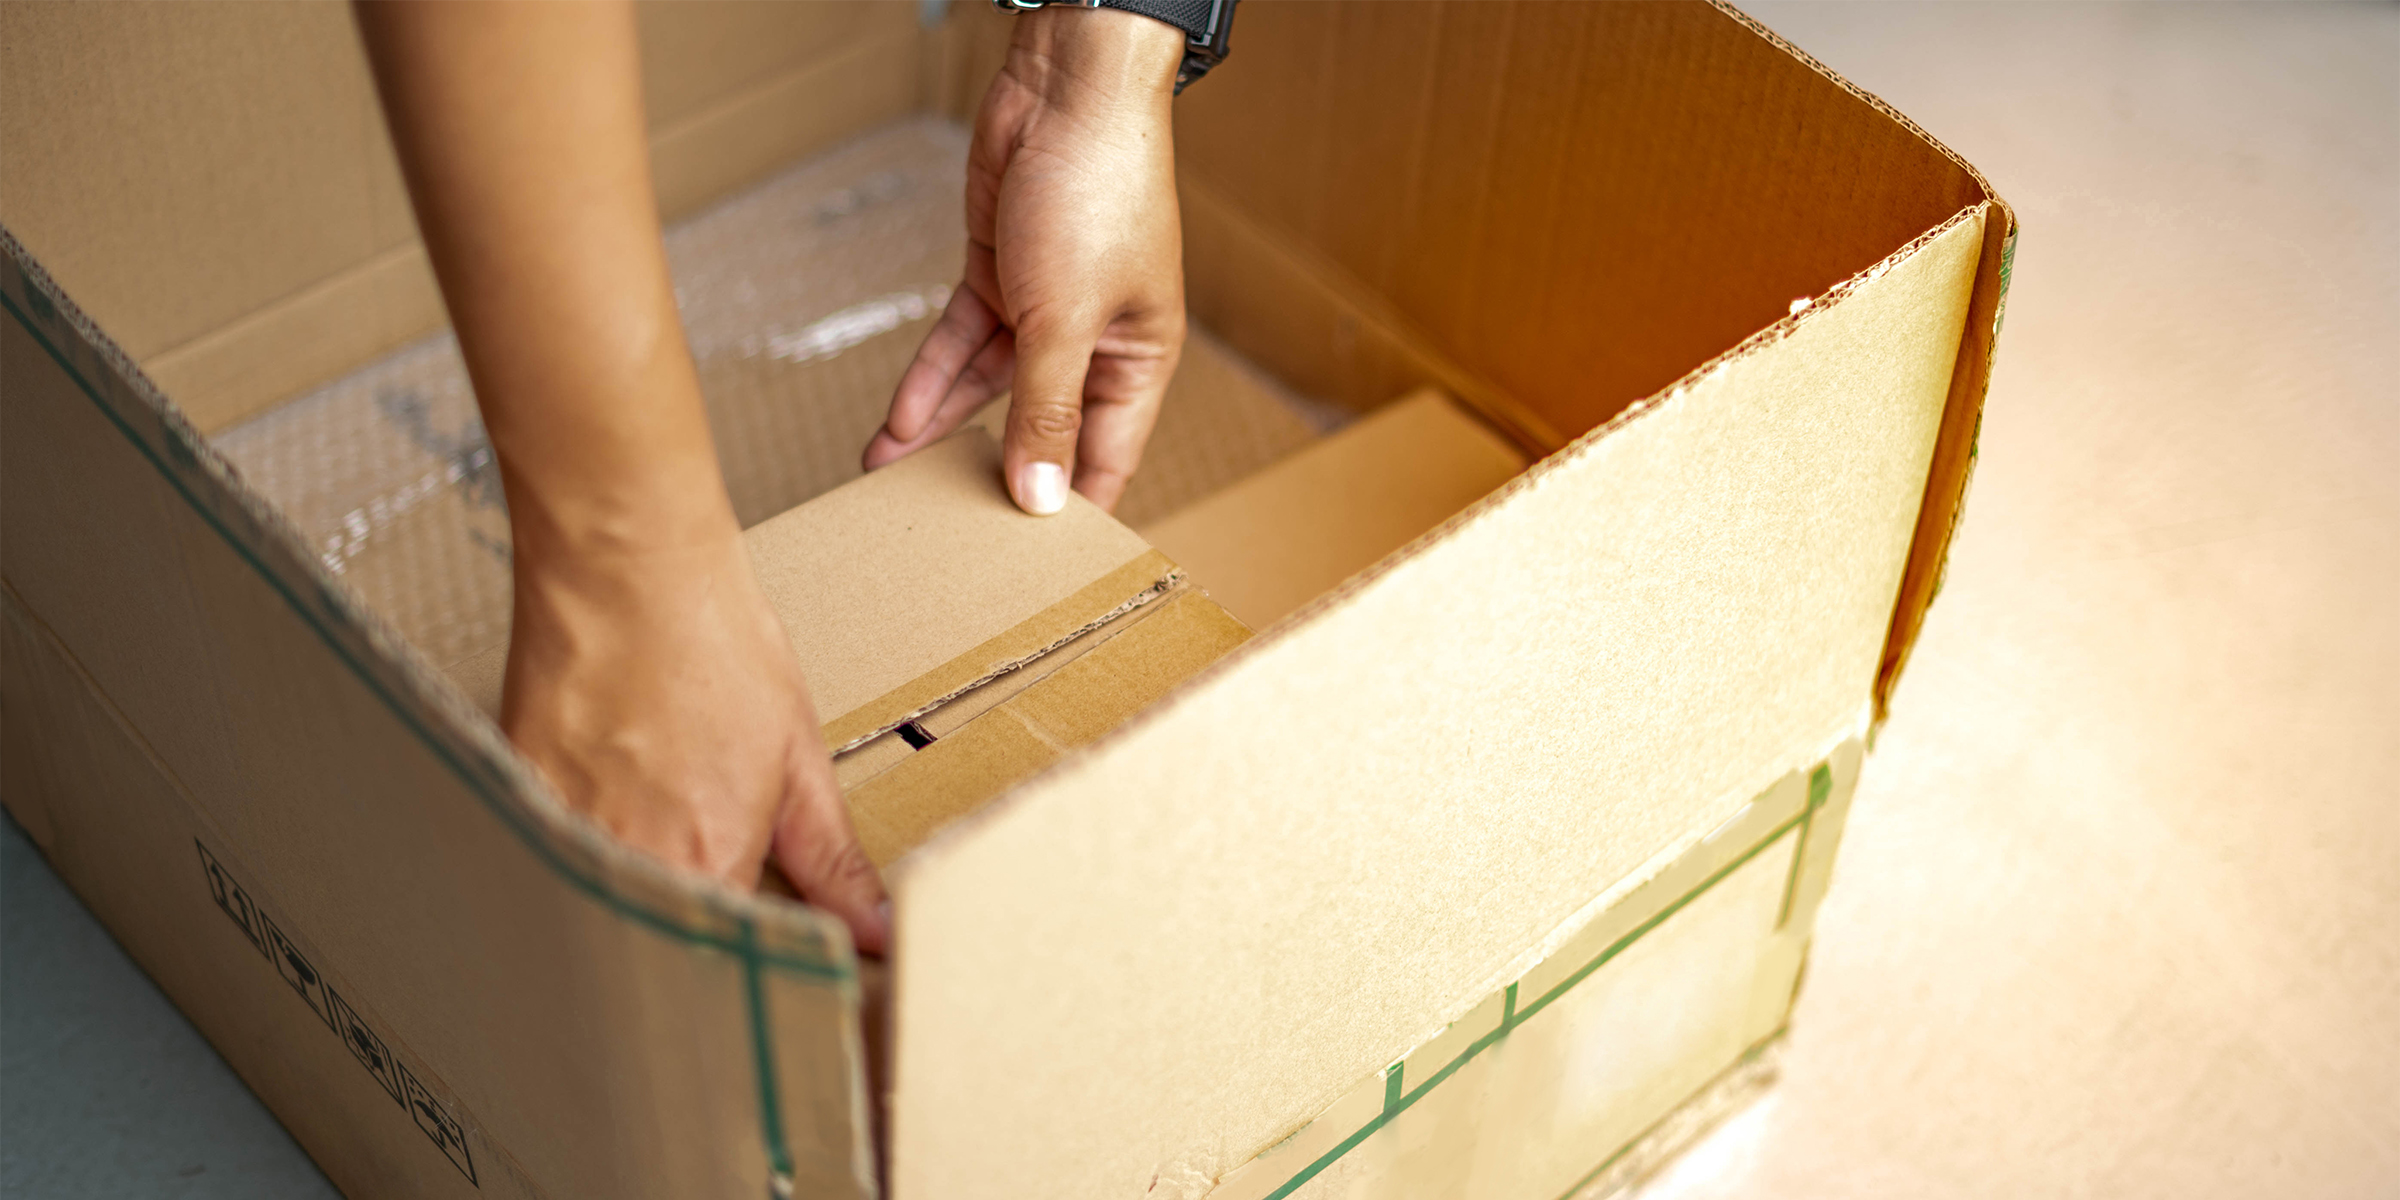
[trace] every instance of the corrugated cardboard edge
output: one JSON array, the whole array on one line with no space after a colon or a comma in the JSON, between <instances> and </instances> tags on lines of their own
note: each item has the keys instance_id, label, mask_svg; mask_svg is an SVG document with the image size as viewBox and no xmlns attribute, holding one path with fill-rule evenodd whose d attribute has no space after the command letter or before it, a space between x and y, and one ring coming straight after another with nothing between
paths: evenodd
<instances>
[{"instance_id":1,"label":"corrugated cardboard edge","mask_svg":"<svg viewBox=\"0 0 2400 1200\"><path fill-rule=\"evenodd\" d=\"M1986 197L1989 213L1969 309L1915 533L1874 687L1874 721L1877 728L1888 717L1890 700L1945 573L1949 548L1961 520L1976 456L1977 439L2005 306L2018 229L2014 211L1976 167L1905 115L1724 0L1708 0L1714 7L1795 60L1799 61L1949 159L1974 181Z\"/></svg>"},{"instance_id":2,"label":"corrugated cardboard edge","mask_svg":"<svg viewBox=\"0 0 2400 1200\"><path fill-rule=\"evenodd\" d=\"M1165 556L1153 549L1112 571L1070 596L946 663L827 723L823 736L835 755L850 751L1000 677L1029 666L1080 637L1165 595L1183 576Z\"/></svg>"},{"instance_id":3,"label":"corrugated cardboard edge","mask_svg":"<svg viewBox=\"0 0 2400 1200\"><path fill-rule=\"evenodd\" d=\"M84 394L187 503L263 580L358 679L534 857L569 887L625 920L689 947L729 955L745 969L758 1076L760 1131L777 1174L790 1168L762 980L767 975L836 990L853 1006L860 996L855 953L843 923L821 910L771 896L754 895L633 851L563 805L492 723L429 662L326 570L283 515L248 485L129 356L72 302L5 224L0 229L0 308L29 332ZM876 1194L870 1134L862 1121L855 1156L863 1194ZM862 1049L853 1040L851 1069L854 1112L868 1111Z\"/></svg>"}]
</instances>

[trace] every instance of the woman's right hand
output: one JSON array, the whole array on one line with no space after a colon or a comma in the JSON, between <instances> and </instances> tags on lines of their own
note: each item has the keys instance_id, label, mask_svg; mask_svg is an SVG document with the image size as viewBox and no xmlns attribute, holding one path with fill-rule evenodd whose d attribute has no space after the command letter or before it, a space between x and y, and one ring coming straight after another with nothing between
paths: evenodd
<instances>
[{"instance_id":1,"label":"woman's right hand","mask_svg":"<svg viewBox=\"0 0 2400 1200\"><path fill-rule=\"evenodd\" d=\"M541 768L568 803L635 848L752 887L770 854L806 899L844 918L862 952L882 953L888 937L888 915L880 879L858 843L819 731L817 716L782 625L756 584L737 529L726 528L691 542L532 558L520 566L501 724L523 754Z\"/></svg>"}]
</instances>

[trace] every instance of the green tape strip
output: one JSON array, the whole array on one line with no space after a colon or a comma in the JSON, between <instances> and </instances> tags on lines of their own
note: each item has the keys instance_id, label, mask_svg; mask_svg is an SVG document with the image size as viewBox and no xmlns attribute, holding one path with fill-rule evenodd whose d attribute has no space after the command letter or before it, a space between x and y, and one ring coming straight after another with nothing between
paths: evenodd
<instances>
[{"instance_id":1,"label":"green tape strip","mask_svg":"<svg viewBox=\"0 0 2400 1200\"><path fill-rule=\"evenodd\" d=\"M754 924L747 916L740 921L746 996L765 1145L771 1171L787 1180L795 1168L784 1132L770 1023L766 1014L764 975L756 941Z\"/></svg>"},{"instance_id":2,"label":"green tape strip","mask_svg":"<svg viewBox=\"0 0 2400 1200\"><path fill-rule=\"evenodd\" d=\"M1498 1027L1475 1041L1416 1088L1403 1092L1400 1088L1401 1064L1394 1064L1386 1076L1386 1099L1382 1112L1266 1196L1264 1200L1285 1200L1474 1059L1641 939L1791 831L1802 828L1823 794L1829 794L1830 772L1821 764L1812 780L1810 803L1799 813L1781 823L1743 853L1614 942L1578 970L1520 1010L1517 984L1509 984L1504 992L1503 1017ZM1628 1150L1631 1143L1586 1177L1586 1182ZM1816 783L1819 777L1828 785L1821 793Z\"/></svg>"},{"instance_id":3,"label":"green tape strip","mask_svg":"<svg viewBox=\"0 0 2400 1200\"><path fill-rule=\"evenodd\" d=\"M1800 827L1775 929L1780 930L1787 925L1796 900L1797 890L1805 864L1814 813L1826 803L1831 791L1831 773L1828 764L1819 764L1811 773L1807 799L1800 818Z\"/></svg>"}]
</instances>

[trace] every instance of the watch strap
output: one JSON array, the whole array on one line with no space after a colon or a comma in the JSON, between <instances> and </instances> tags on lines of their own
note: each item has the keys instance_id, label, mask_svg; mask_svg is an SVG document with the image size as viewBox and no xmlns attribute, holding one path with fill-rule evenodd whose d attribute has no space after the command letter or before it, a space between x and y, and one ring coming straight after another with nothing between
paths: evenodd
<instances>
[{"instance_id":1,"label":"watch strap","mask_svg":"<svg viewBox=\"0 0 2400 1200\"><path fill-rule=\"evenodd\" d=\"M1177 94L1222 61L1229 52L1229 29L1237 0L993 0L1003 10L1028 10L1056 3L1078 7L1111 8L1155 19L1180 30L1185 36L1185 52L1176 77L1175 90Z\"/></svg>"}]
</instances>

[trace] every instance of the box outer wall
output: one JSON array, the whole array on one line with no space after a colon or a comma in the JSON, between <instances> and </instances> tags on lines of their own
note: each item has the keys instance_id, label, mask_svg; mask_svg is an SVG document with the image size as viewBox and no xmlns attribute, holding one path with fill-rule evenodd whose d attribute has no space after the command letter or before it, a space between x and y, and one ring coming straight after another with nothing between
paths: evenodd
<instances>
[{"instance_id":1,"label":"box outer wall","mask_svg":"<svg viewBox=\"0 0 2400 1200\"><path fill-rule=\"evenodd\" d=\"M222 468L73 310L10 262L0 343L8 386L4 526L11 647L42 669L9 673L12 689L38 680L45 694L9 696L10 783L5 800L67 878L352 1195L440 1194L433 1179L386 1172L409 1151L453 1169L368 1062L334 1073L362 1024L455 1121L482 1190L519 1172L553 1195L642 1195L659 1180L701 1181L709 1194L759 1194L778 1159L832 1174L809 1184L855 1188L864 1145L850 954L839 925L814 911L695 888L562 815L460 699L317 574L315 562L232 487ZM282 969L219 907L202 851L285 936L358 1018L336 1031L318 1018L331 1002L290 991ZM342 1098L388 1103L387 1120L331 1123ZM76 771L106 770L139 786L78 788ZM281 1003L243 1004L262 977L286 991ZM56 750L77 743L111 748L102 766ZM361 1137L383 1143L371 1159L350 1152Z\"/></svg>"},{"instance_id":2,"label":"box outer wall","mask_svg":"<svg viewBox=\"0 0 2400 1200\"><path fill-rule=\"evenodd\" d=\"M1975 208L1789 329L1535 469L1377 570L1258 638L1077 761L990 806L896 867L899 1058L892 1134L897 1195L1119 1194L1165 1172L1223 1172L1458 1015L1587 901L1855 729L1866 711L1979 260L1982 209ZM1080 1107L1072 1129L1044 1127L1037 1113Z\"/></svg>"},{"instance_id":3,"label":"box outer wall","mask_svg":"<svg viewBox=\"0 0 2400 1200\"><path fill-rule=\"evenodd\" d=\"M1288 377L1362 404L1387 393L1393 380L1434 376L1475 400L1479 383L1497 374L1456 366L1462 360L1505 365L1507 342L1476 326L1475 314L1516 311L1488 301L1557 295L1539 281L1507 278L1524 255L1458 258L1480 234L1446 232L1405 225L1411 214L1434 210L1474 213L1477 219L1459 222L1459 229L1515 228L1525 240L1572 242L1584 217L1572 201L1577 187L1591 184L1557 168L1558 146L1539 142L1480 151L1488 155L1474 170L1447 170L1459 148L1507 140L1498 134L1524 122L1504 104L1445 134L1377 141L1376 114L1411 112L1406 95L1438 94L1456 101L1444 110L1474 112L1479 106L1473 89L1426 87L1408 90L1409 71L1393 71L1404 87L1398 96L1385 75L1360 73L1357 62L1412 63L1437 84L1463 70L1462 59L1497 77L1499 68L1545 53L1544 43L1590 44L1592 30L1544 28L1542 21L1561 15L1570 27L1603 6L1479 7L1471 20L1378 37L1388 31L1354 23L1356 11L1341 6L1256 7L1244 29L1265 44L1303 60L1272 78L1245 77L1243 89L1217 98L1239 118L1219 120L1219 136L1271 127L1287 142L1281 154L1249 154L1238 137L1213 149L1205 138L1180 137L1188 226L1213 241L1217 254L1190 254L1192 303L1197 314L1219 325L1243 330L1234 340ZM1846 195L1859 202L1833 211L1856 227L1783 226L1779 233L1791 239L1790 254L1762 263L1760 247L1711 249L1719 261L1754 266L1763 274L1788 281L1789 293L1765 292L1779 313L1790 293L1814 300L1690 373L1666 393L1704 391L1711 375L1748 362L1807 366L1812 355L1824 355L1809 400L1892 386L1894 364L1882 344L1892 342L1919 348L1924 371L1911 370L1905 399L1920 440L1900 453L1902 477L1882 499L1890 504L1879 516L1848 517L1899 539L1878 569L1889 569L1862 604L1845 612L1839 652L1804 620L1783 639L1715 641L1676 647L1705 661L1742 664L1732 675L1751 675L1756 661L1806 662L1815 652L1839 658L1833 673L1814 669L1814 687L1804 687L1818 715L1809 719L1792 705L1795 680L1758 679L1762 689L1749 698L1721 696L1692 708L1690 695L1665 698L1688 707L1687 720L1666 722L1693 738L1678 787L1622 795L1620 802L1673 825L1669 813L1699 826L1749 793L1737 781L1773 775L1852 725L1860 711L1879 714L1937 572L1970 461L1974 422L1988 374L2014 220L1972 169L1892 112L1736 14L1728 24L1745 35L1731 40L1698 37L1718 60L1684 64L1693 74L1720 82L1731 103L1788 108L1814 135L1793 138L1826 162L1788 162L1790 178L1730 190L1752 208L1802 209L1824 194ZM1005 988L1010 1014L1035 1014L1010 1038L992 1038L963 1013L921 1021L969 980L985 995L1018 964L977 952L995 945L972 936L929 952L927 938L902 936L900 1095L896 1104L896 1181L903 1195L944 1194L966 1184L954 1169L971 1163L979 1186L993 1195L1040 1187L1033 1180L1054 1160L1094 1166L1077 1186L1102 1193L1109 1188L1139 1188L1152 1179L1201 1177L1236 1162L1275 1136L1278 1128L1270 1113L1322 1111L1332 1094L1274 1095L1277 1088L1339 1087L1370 1073L1389 1055L1423 1036L1396 1022L1363 1040L1337 1026L1351 1007L1328 994L1309 1007L1244 1015L1258 1019L1235 1024L1276 1031L1266 1037L1299 1060L1338 1047L1350 1054L1346 1067L1312 1062L1277 1076L1275 1067L1247 1061L1234 1070L1230 1053L1158 1062L1138 1037L1092 1050L1083 1044L1121 1033L1107 1019L1137 994L1144 1014L1188 1033L1208 1023L1208 1006L1191 997L1241 1004L1141 946L1107 947L1107 932L1055 914L1141 912L1128 922L1184 949L1173 913L1151 912L1139 905L1140 888L1104 899L1048 885L1092 879L1088 863L1050 864L1044 880L1017 880L1003 866L991 877L936 861L933 855L902 866L904 927L911 907L911 872L924 871L928 888L963 894L927 921L927 928L955 932L972 924L967 911L991 912L974 896L1039 896L1023 905L1004 904L1011 929L1041 932L1009 944L1077 946L1131 979L1096 978L1081 964L1035 953L1029 989ZM1208 908L1254 915L1261 902L1210 885L1253 877L1250 870L1272 856L1271 848L1232 876L1217 860L1190 869L1187 880L1179 836L1221 820L1181 828L1145 828L1140 836L1090 832L1094 824L1107 825L1108 796L1145 794L1144 814L1173 804L1160 789L1172 790L1176 779L1213 778L1206 754L1183 756L1172 735L1154 735L1149 725L1175 720L1173 703L1118 736L1141 746L1116 758L1115 771L1087 788L1089 804L1051 794L1073 790L1080 770L1118 747L1106 747L988 811L974 834L1008 846L1006 852L958 843L937 846L984 867L1015 860L1038 862L1047 848L1110 840L1128 855L1134 847L1176 846L1155 874L1176 882L1155 889L1176 896L1206 894ZM1316 680L1320 673L1347 682L1286 711L1266 684L1248 690L1249 707L1232 703L1224 676L1283 649L1286 639L1336 636L1331 631L1347 621L1354 635L1366 620L1350 612L1325 613L1270 633L1186 691L1185 706L1212 706L1210 738L1240 726L1245 761L1266 760L1288 774L1287 767L1322 755L1262 727L1304 730L1321 747L1356 745L1374 733L1344 719L1345 696L1378 696L1373 681L1347 679L1342 666L1367 661L1355 654L1322 656L1296 668L1287 662L1280 678ZM1831 352L1806 344L1815 322L1846 321L1850 307L1899 285L1888 277L1909 266L1910 251L1924 248L1928 228L1947 234L1940 249L1948 264L1920 300L1946 314L1926 326L1853 331L1849 346ZM1375 270L1408 266L1362 260L1356 250L1345 252L1340 239L1357 226L1376 230L1357 237L1368 247L1408 246L1406 258L1468 261L1455 278L1463 298L1445 315L1437 304L1400 317L1383 298L1396 287ZM1574 360L1553 366L1550 377L1522 377L1513 384L1533 403L1486 409L1494 423L1537 445L1544 427L1610 411L1606 393L1576 386ZM1063 1150L1059 1138L1029 1138L1010 1128L1008 1111L1042 1111L1021 1103L1025 1095L1108 1095L1096 1113L1141 1108L1143 1116L1118 1125L1100 1119L1079 1126L1086 1137ZM1487 528L1514 519L1517 539L1546 536L1521 510L1512 516L1502 507L1561 462L1549 462L1413 550L1420 561L1474 540L1503 546L1510 535ZM1481 564L1489 574L1451 567L1444 591L1471 592L1478 603L1458 602L1456 616L1471 624L1475 614L1509 613L1493 624L1524 623L1523 595L1542 595L1538 587L1493 597L1485 580L1506 573L1505 558ZM1357 188L1343 188L1342 155L1372 153L1420 166L1443 165L1392 185L1383 175ZM1656 39L1692 35L1692 23L1721 19L1722 14L1637 5L1631 34ZM1822 582L1825 563L1791 562L1792 578L1751 581L1805 603L1818 603L1806 580ZM1421 621L1382 644L1409 644L1411 664L1453 630ZM1477 702L1456 704L1479 735L1495 712L1539 712L1538 706L1510 707L1507 699L1477 695ZM1208 969L1229 979L1280 978L1266 963L1227 958L1219 963L1191 946ZM1478 996L1465 984L1419 998L1416 1029L1438 1028L1438 1004ZM1756 736L1738 727L1755 715L1786 725L1783 736L1709 742L1707 727ZM1613 364L1624 390L1635 397L1657 384L1638 360ZM1382 896L1391 889L1378 866L1356 870L1352 885ZM1753 380L1733 402L1771 409L1777 393ZM1223 789L1223 795L1278 794L1276 780L1247 779ZM911 1044L929 1032L941 1045L922 1052L929 1077L910 1072ZM976 1080L995 1080L1019 1101L1013 1110L977 1093ZM1511 193L1542 197L1538 211L1497 212L1494 206ZM1414 686L1474 694L1477 677L1470 673L1430 686L1420 678ZM1573 86L1541 92L1526 102L1573 108ZM1092 1058L1123 1062L1120 1091L1108 1091L1110 1067L1078 1073ZM1809 497L1832 513L1845 506L1840 482ZM1529 939L1523 931L1467 941L1474 946L1517 946ZM1019 814L1055 803L1092 823ZM1318 931L1285 930L1282 935L1292 946L1321 947ZM1615 731L1558 737L1560 745L1599 744ZM1077 1015L1071 1021L1040 997L1073 997ZM1292 36L1309 22L1352 37ZM1144 1135L1173 1127L1182 1141L1140 1144ZM1385 562L1394 574L1419 566L1408 551ZM1918 188L1878 196L1891 177L1912 180ZM1407 760L1416 750L1375 741L1376 750ZM1419 936L1445 928L1438 915L1410 927ZM1346 847L1376 844L1346 831L1329 842ZM1329 795L1294 798L1297 806L1339 806ZM1790 513L1790 528L1799 533L1818 513ZM1328 1036L1303 1038L1291 1030L1314 1021ZM1668 197L1671 203L1722 204L1722 197ZM1352 963L1344 979L1367 978L1374 964ZM1432 730L1418 730L1420 744L1454 744ZM1575 345L1572 328L1549 331L1554 342ZM1907 160L1885 171L1877 154L1901 154ZM1647 271L1673 271L1672 261L1636 262ZM1438 43L1445 33L1466 38L1456 51ZM1072 1026L1075 1034L1062 1048L1051 1031ZM1611 431L1621 454L1632 426ZM985 1053L995 1047L1027 1047L1025 1055ZM1811 444L1807 431L1787 429L1795 444ZM1468 188L1467 197L1441 196L1443 186ZM1697 162L1703 186L1723 186ZM1572 487L1557 473L1542 486ZM1249 186L1227 180L1247 169ZM962 1044L951 1031L978 1030ZM1461 528L1480 515L1487 529ZM1007 826L1042 827L1041 837ZM1267 937L1249 939L1245 949L1256 951ZM1273 717L1245 723L1244 716L1270 712ZM1660 479L1661 495L1680 486ZM1603 456L1613 447L1605 441L1593 448ZM1414 15L1434 12L1433 6L1407 10ZM1172 758L1173 768L1145 769ZM1259 821L1259 828L1278 828L1272 818ZM1671 634L1653 648L1675 646ZM1468 182L1437 178L1447 171Z\"/></svg>"},{"instance_id":4,"label":"box outer wall","mask_svg":"<svg viewBox=\"0 0 2400 1200\"><path fill-rule=\"evenodd\" d=\"M438 1194L469 1157L482 1192L552 1180L575 1195L608 1195L629 1179L715 1180L710 1193L756 1194L774 1164L829 1168L806 1186L856 1187L865 1161L852 1002L838 930L797 909L696 892L555 818L502 745L335 589L113 347L38 280L10 279L8 571L9 805L77 887L352 1195ZM790 56L682 93L649 68L657 159L668 209L680 212L854 129L923 106L959 112L988 68L997 25L979 12L927 33L891 20L891 6L854 6L807 36L757 37L734 8L678 19L664 8L644 11L653 64L679 35L690 62L744 42ZM1232 281L1193 279L1195 312L1225 311L1258 287L1285 287L1282 311L1336 333L1337 361L1309 364L1263 337L1244 347L1277 367L1395 393L1410 382L1447 382L1522 442L1553 449L1558 430L1469 367L1455 332L1403 315L1322 248L1217 193L1202 162L1187 170L1186 205L1197 262L1241 265ZM235 316L181 340L143 325L152 363L215 427L438 323L402 210L359 240L354 262L274 299L275 280L218 298ZM1947 535L1946 475L1960 481L1997 319L2002 255L1986 250L1925 506L1925 525ZM442 1116L420 1125L334 1026L368 1026L465 1143L449 1147ZM867 77L909 79L907 94L862 100L842 128L792 124L793 97L848 95ZM267 923L345 999L334 1021L250 938ZM163 252L134 243L131 262L62 265L111 289L138 325L141 273ZM410 885L463 862L486 895L445 905ZM264 917L244 925L219 906L201 849ZM0 112L13 143L42 112L20 91ZM246 628L249 646L192 646L180 631ZM69 222L48 231L61 246L113 246ZM663 1097L637 1115L607 1110L610 1095ZM1939 568L1920 528L1909 580ZM678 1068L613 1045L673 1046ZM355 45L336 44L329 70L357 73ZM539 1071L497 1069L492 1047L539 1064ZM388 156L372 123L355 139ZM98 795L108 803L51 804L50 797ZM2006 247L2005 209L1985 240ZM346 819L323 819L331 795ZM5 197L12 221L29 201Z\"/></svg>"}]
</instances>

